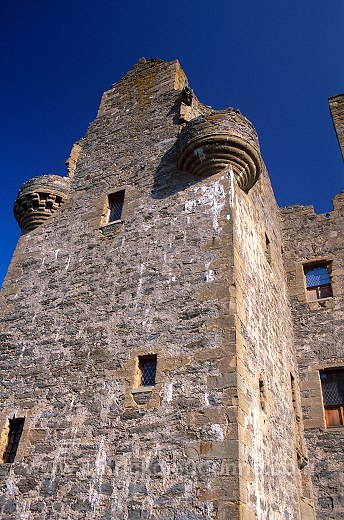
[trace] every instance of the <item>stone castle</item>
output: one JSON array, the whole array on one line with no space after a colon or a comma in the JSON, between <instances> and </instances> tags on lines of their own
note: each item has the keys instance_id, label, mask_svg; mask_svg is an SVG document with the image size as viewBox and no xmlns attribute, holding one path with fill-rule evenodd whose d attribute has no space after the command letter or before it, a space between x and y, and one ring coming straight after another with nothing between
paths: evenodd
<instances>
[{"instance_id":1,"label":"stone castle","mask_svg":"<svg viewBox=\"0 0 344 520\"><path fill-rule=\"evenodd\" d=\"M82 140L75 144L67 162L68 176L46 175L29 180L21 187L13 209L22 233L1 292L1 355L0 472L1 478L0 519L199 520L327 520L344 518L343 476L344 412L344 256L343 252L344 192L335 196L331 213L316 215L312 206L277 207L254 127L237 109L215 110L198 102L178 61L142 60L103 95L97 116ZM330 99L330 107L339 142L344 152L344 94Z\"/></svg>"}]
</instances>

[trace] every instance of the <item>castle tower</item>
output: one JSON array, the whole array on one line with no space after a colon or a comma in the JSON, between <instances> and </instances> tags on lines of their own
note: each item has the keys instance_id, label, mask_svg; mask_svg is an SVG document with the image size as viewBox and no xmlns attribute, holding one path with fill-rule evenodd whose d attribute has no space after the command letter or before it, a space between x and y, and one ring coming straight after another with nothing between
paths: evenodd
<instances>
[{"instance_id":1,"label":"castle tower","mask_svg":"<svg viewBox=\"0 0 344 520\"><path fill-rule=\"evenodd\" d=\"M24 185L15 204L15 214L23 230L1 293L2 391L0 423L2 460L0 470L4 493L0 500L2 519L159 519L163 520L238 519L310 520L315 517L303 434L291 316L283 264L279 212L261 156L256 132L250 122L235 109L215 111L197 101L177 61L142 60L103 96L96 120L91 123L84 138L72 149L68 177L38 176Z\"/></svg>"}]
</instances>

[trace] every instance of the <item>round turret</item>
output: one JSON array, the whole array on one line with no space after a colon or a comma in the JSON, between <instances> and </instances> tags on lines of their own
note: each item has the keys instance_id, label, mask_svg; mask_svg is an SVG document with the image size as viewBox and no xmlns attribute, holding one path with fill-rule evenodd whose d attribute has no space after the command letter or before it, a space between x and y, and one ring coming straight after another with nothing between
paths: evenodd
<instances>
[{"instance_id":1,"label":"round turret","mask_svg":"<svg viewBox=\"0 0 344 520\"><path fill-rule=\"evenodd\" d=\"M56 213L68 197L70 186L70 179L67 177L63 177L56 175L43 175L34 177L23 184L20 189L14 205L14 215L20 227L24 231L30 231L36 228Z\"/></svg>"},{"instance_id":2,"label":"round turret","mask_svg":"<svg viewBox=\"0 0 344 520\"><path fill-rule=\"evenodd\" d=\"M236 110L230 109L223 111L218 111L206 116L202 115L190 121L181 131L178 142L179 148L179 155L178 168L195 175L206 176L212 175L227 169L232 170L241 189L247 193L258 179L261 171L261 159L257 134L252 124Z\"/></svg>"}]
</instances>

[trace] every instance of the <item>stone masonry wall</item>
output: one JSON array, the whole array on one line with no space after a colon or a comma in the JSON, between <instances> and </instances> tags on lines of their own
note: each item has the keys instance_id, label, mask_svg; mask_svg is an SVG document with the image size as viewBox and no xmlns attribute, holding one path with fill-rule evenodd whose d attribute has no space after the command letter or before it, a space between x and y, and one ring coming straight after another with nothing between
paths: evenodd
<instances>
[{"instance_id":1,"label":"stone masonry wall","mask_svg":"<svg viewBox=\"0 0 344 520\"><path fill-rule=\"evenodd\" d=\"M261 180L247 196L237 189L233 201L235 234L234 242L235 274L237 313L236 321L237 337L238 375L240 382L238 391L241 414L239 424L239 434L242 445L241 485L247 506L247 518L267 519L302 518L313 518L312 495L303 489L297 457L298 439L302 450L302 431L295 432L292 401L291 376L297 377L294 358L292 325L288 302L287 288L282 262L278 211L268 178L265 171ZM278 501L275 495L278 488Z\"/></svg>"},{"instance_id":2,"label":"stone masonry wall","mask_svg":"<svg viewBox=\"0 0 344 520\"><path fill-rule=\"evenodd\" d=\"M281 261L278 211L265 170L248 195L238 188L230 169L202 178L178 170L178 136L183 125L192 118L212 112L196 100L177 61L142 60L103 96L98 115L69 160L70 193L62 208L37 228L21 236L0 295L1 325L1 354L0 445L3 449L10 417L25 417L24 431L14 463L0 463L0 516L5 520L80 519L223 520L284 519L307 520L312 517L299 474L296 452L302 442L302 432L296 433L290 373L298 380L293 361L292 332ZM143 391L137 384L138 356L157 354L156 385ZM107 224L108 194L126 189L121 221Z\"/></svg>"},{"instance_id":3,"label":"stone masonry wall","mask_svg":"<svg viewBox=\"0 0 344 520\"><path fill-rule=\"evenodd\" d=\"M344 220L344 194L340 193L333 199L334 210L326 214L316 215L312 206L293 206L281 209L284 241L284 259L288 280L294 324L299 370L301 382L302 402L307 444L310 457L317 514L317 519L326 520L344 518L343 474L344 428L332 428L326 429L319 372L319 369L344 367L344 347L343 343L344 329L344 295L343 291L344 269L343 234ZM302 264L326 260L330 266L333 297L307 303L305 279Z\"/></svg>"},{"instance_id":4,"label":"stone masonry wall","mask_svg":"<svg viewBox=\"0 0 344 520\"><path fill-rule=\"evenodd\" d=\"M2 373L1 429L9 416L25 416L24 432L15 463L0 465L2 477L1 514L2 519L125 519L147 518L164 519L238 518L238 441L235 406L224 390L237 384L229 368L235 354L234 323L229 314L229 285L231 278L232 223L227 218L229 203L228 179L222 175L203 180L192 178L177 170L174 145L179 131L178 111L182 87L175 87L177 64L143 62L129 75L130 87L119 99L108 94L98 117L90 126L80 149L69 199L55 218L21 237L1 293L2 335L1 369ZM137 397L132 392L136 382L137 356L151 353L158 355L157 382L152 391ZM104 227L108 193L126 188L123 222Z\"/></svg>"},{"instance_id":5,"label":"stone masonry wall","mask_svg":"<svg viewBox=\"0 0 344 520\"><path fill-rule=\"evenodd\" d=\"M329 99L329 104L332 118L339 145L341 150L343 159L344 159L344 94L340 94Z\"/></svg>"}]
</instances>

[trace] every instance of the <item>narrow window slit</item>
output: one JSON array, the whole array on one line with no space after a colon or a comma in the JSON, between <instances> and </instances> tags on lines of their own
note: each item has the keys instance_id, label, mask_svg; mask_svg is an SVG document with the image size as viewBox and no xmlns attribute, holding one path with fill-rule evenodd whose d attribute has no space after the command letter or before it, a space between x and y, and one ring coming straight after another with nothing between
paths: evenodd
<instances>
[{"instance_id":1,"label":"narrow window slit","mask_svg":"<svg viewBox=\"0 0 344 520\"><path fill-rule=\"evenodd\" d=\"M259 383L259 388L260 406L261 410L265 413L266 413L266 389L265 384L262 378L260 376Z\"/></svg>"},{"instance_id":2,"label":"narrow window slit","mask_svg":"<svg viewBox=\"0 0 344 520\"><path fill-rule=\"evenodd\" d=\"M9 419L9 427L7 445L3 454L3 463L11 463L14 461L17 451L21 436L22 435L25 418L21 417L22 418L15 418Z\"/></svg>"},{"instance_id":3,"label":"narrow window slit","mask_svg":"<svg viewBox=\"0 0 344 520\"><path fill-rule=\"evenodd\" d=\"M265 255L268 262L271 267L271 244L269 239L266 233L265 234Z\"/></svg>"}]
</instances>

